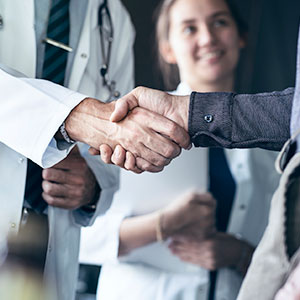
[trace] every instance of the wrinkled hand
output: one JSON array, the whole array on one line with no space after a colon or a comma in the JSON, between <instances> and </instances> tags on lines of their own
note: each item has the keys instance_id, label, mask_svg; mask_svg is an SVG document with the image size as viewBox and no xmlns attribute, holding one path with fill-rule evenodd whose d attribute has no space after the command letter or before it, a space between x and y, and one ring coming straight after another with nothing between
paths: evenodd
<instances>
[{"instance_id":1,"label":"wrinkled hand","mask_svg":"<svg viewBox=\"0 0 300 300\"><path fill-rule=\"evenodd\" d=\"M275 300L299 300L300 298L300 265L298 265L293 271L290 275L287 281L284 285L277 293L275 297Z\"/></svg>"},{"instance_id":2,"label":"wrinkled hand","mask_svg":"<svg viewBox=\"0 0 300 300\"><path fill-rule=\"evenodd\" d=\"M203 238L209 236L215 232L215 199L208 193L199 194L194 192L190 192L167 206L162 212L161 223L161 228L164 239L172 236L180 232L184 234L188 232L192 236L201 237Z\"/></svg>"},{"instance_id":3,"label":"wrinkled hand","mask_svg":"<svg viewBox=\"0 0 300 300\"><path fill-rule=\"evenodd\" d=\"M155 172L160 171L175 157L179 155L182 147L188 148L190 141L189 136L186 131L175 123L162 116L141 108L137 108L129 112L124 120L114 123L109 121L110 116L114 109L115 103L103 103L94 99L88 98L75 107L65 122L67 131L70 137L75 140L81 141L91 146L95 149L100 149L100 145L106 144L112 149L119 145L134 157L139 157L144 170Z\"/></svg>"},{"instance_id":4,"label":"wrinkled hand","mask_svg":"<svg viewBox=\"0 0 300 300\"><path fill-rule=\"evenodd\" d=\"M140 106L163 116L173 121L178 124L187 131L188 129L188 114L189 96L177 96L156 90L142 87L138 87L125 96L116 101L115 109L110 118L111 121L116 122L121 120L136 107ZM109 147L109 145L104 144L100 146L101 159L106 163L112 163L128 170L139 173L147 167L144 160L128 151L119 145L116 149Z\"/></svg>"},{"instance_id":5,"label":"wrinkled hand","mask_svg":"<svg viewBox=\"0 0 300 300\"><path fill-rule=\"evenodd\" d=\"M43 184L42 182L43 192L42 196L49 205L67 209L75 209L88 204L94 199L96 189L99 188L94 175L81 155L77 147L77 145L64 160L52 167L47 169L44 169L42 174L43 178Z\"/></svg>"},{"instance_id":6,"label":"wrinkled hand","mask_svg":"<svg viewBox=\"0 0 300 300\"><path fill-rule=\"evenodd\" d=\"M245 273L248 267L253 252L253 248L244 241L242 241L227 233L218 232L212 237L205 240L198 240L181 234L173 237L171 243L169 244L169 248L173 254L177 256L182 260L186 262L198 265L209 270L216 270L223 267L244 268L244 266L239 266L240 260L244 254L242 253L247 250L251 256L251 257L245 257L246 266L246 270L239 270L243 273Z\"/></svg>"},{"instance_id":7,"label":"wrinkled hand","mask_svg":"<svg viewBox=\"0 0 300 300\"><path fill-rule=\"evenodd\" d=\"M128 113L130 111L136 107L139 106L156 113L161 115L173 121L179 125L187 131L188 131L188 118L189 100L189 96L183 96L171 95L165 92L143 87L137 87L128 94L116 101L115 109L110 118L110 121L117 122L123 119Z\"/></svg>"}]
</instances>

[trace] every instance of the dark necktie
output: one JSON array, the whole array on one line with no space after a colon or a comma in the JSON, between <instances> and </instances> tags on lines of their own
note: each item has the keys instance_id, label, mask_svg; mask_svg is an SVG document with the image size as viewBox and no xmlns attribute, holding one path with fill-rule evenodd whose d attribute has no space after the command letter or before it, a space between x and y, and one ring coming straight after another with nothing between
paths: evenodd
<instances>
[{"instance_id":1,"label":"dark necktie","mask_svg":"<svg viewBox=\"0 0 300 300\"><path fill-rule=\"evenodd\" d=\"M69 0L52 0L47 32L47 38L50 38L55 41L68 45L69 39ZM63 85L64 81L66 65L67 64L68 52L58 47L46 44L43 68L43 78L59 84ZM38 213L43 213L48 204L42 199L42 168L37 165L30 160L28 160L25 194L25 198L30 207Z\"/></svg>"},{"instance_id":2,"label":"dark necktie","mask_svg":"<svg viewBox=\"0 0 300 300\"><path fill-rule=\"evenodd\" d=\"M216 226L218 231L225 232L227 229L235 193L235 182L230 171L225 155L223 148L209 148L209 173L210 179L209 190L212 194L216 200L217 204L216 211ZM210 284L209 295L208 299L213 300L215 295L215 291L217 275L216 271L210 273Z\"/></svg>"},{"instance_id":3,"label":"dark necktie","mask_svg":"<svg viewBox=\"0 0 300 300\"><path fill-rule=\"evenodd\" d=\"M55 41L63 44L68 46L69 40L69 32L70 28L69 19L69 0L52 0L52 7L51 7L47 31L47 37ZM46 44L45 54L43 68L43 78L62 85L64 84L65 72L68 56L68 52L62 48L58 47L48 44Z\"/></svg>"}]
</instances>

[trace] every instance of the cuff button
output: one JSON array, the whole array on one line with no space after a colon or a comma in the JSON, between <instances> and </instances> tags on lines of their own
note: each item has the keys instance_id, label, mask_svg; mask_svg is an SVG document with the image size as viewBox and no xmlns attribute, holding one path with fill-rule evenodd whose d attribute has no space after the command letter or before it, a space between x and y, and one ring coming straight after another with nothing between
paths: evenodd
<instances>
[{"instance_id":1,"label":"cuff button","mask_svg":"<svg viewBox=\"0 0 300 300\"><path fill-rule=\"evenodd\" d=\"M207 115L206 116L205 114L204 119L206 123L211 123L213 120L213 116L209 114Z\"/></svg>"}]
</instances>

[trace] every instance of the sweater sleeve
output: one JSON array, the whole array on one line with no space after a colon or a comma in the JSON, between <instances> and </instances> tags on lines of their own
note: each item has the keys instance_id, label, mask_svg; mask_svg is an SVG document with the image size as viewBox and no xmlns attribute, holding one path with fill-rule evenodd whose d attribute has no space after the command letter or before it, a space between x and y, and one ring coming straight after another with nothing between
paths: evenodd
<instances>
[{"instance_id":1,"label":"sweater sleeve","mask_svg":"<svg viewBox=\"0 0 300 300\"><path fill-rule=\"evenodd\" d=\"M189 131L193 144L197 147L251 148L261 148L271 150L280 150L284 143L290 136L290 125L291 111L294 93L294 88L289 88L280 92L265 93L249 95L245 94L223 93L199 93L193 92L190 97L189 118Z\"/></svg>"}]
</instances>

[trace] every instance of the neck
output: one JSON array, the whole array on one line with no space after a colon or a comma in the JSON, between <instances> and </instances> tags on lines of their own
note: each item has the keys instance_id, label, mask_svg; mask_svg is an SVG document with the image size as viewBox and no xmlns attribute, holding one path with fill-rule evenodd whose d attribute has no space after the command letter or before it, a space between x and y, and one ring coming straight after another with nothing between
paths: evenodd
<instances>
[{"instance_id":1,"label":"neck","mask_svg":"<svg viewBox=\"0 0 300 300\"><path fill-rule=\"evenodd\" d=\"M187 81L182 80L187 83L193 91L202 92L232 92L234 89L234 78L232 75L231 77L227 76L226 78L217 82L202 82L204 81L196 82L198 81L193 82Z\"/></svg>"}]
</instances>

